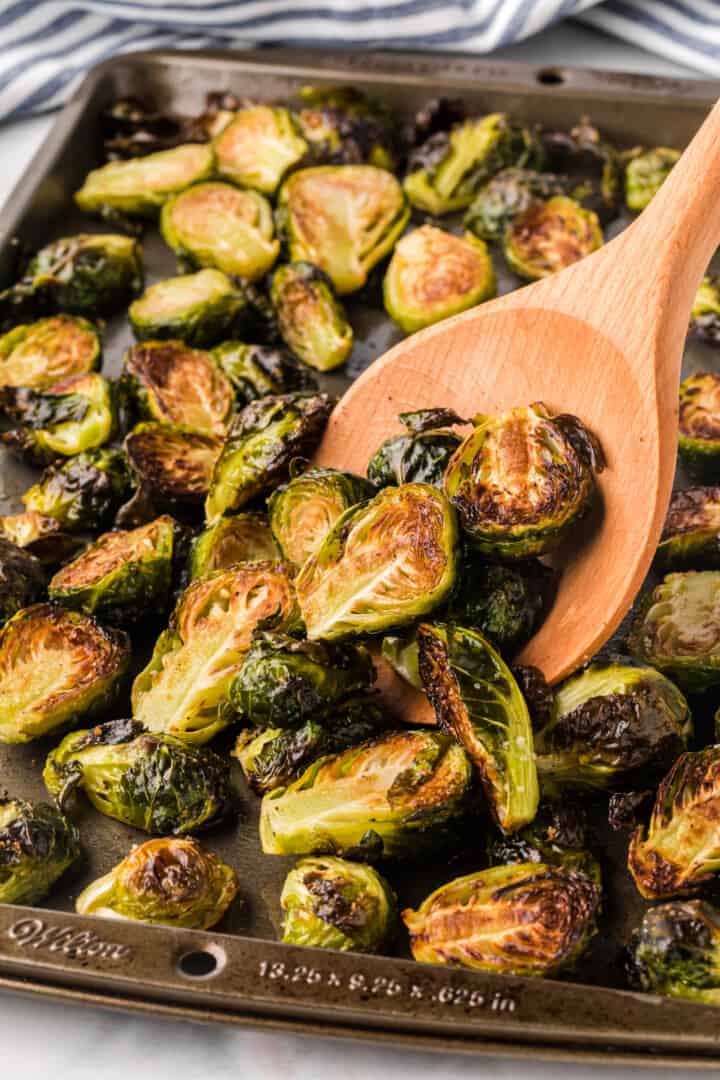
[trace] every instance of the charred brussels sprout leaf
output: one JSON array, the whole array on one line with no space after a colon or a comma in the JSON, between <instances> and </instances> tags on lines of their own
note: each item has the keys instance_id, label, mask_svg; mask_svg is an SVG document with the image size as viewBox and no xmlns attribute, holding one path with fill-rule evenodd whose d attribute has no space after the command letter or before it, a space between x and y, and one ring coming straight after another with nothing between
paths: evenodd
<instances>
[{"instance_id":1,"label":"charred brussels sprout leaf","mask_svg":"<svg viewBox=\"0 0 720 1080\"><path fill-rule=\"evenodd\" d=\"M365 163L392 171L397 165L397 134L393 117L384 103L368 96L355 87L324 87L306 86L301 89L298 95L302 104L297 116L304 137L310 143L313 159L336 164L354 164Z\"/></svg>"},{"instance_id":2,"label":"charred brussels sprout leaf","mask_svg":"<svg viewBox=\"0 0 720 1080\"><path fill-rule=\"evenodd\" d=\"M136 847L110 872L92 883L76 899L77 914L136 921L187 929L208 929L218 923L238 893L239 885L236 873L216 855L202 848L196 840L179 838L152 839Z\"/></svg>"},{"instance_id":3,"label":"charred brussels sprout leaf","mask_svg":"<svg viewBox=\"0 0 720 1080\"><path fill-rule=\"evenodd\" d=\"M396 246L384 279L384 303L388 314L408 334L470 308L496 295L496 280L492 261L484 241L467 232L463 238L430 225L424 225L404 235Z\"/></svg>"},{"instance_id":4,"label":"charred brussels sprout leaf","mask_svg":"<svg viewBox=\"0 0 720 1080\"><path fill-rule=\"evenodd\" d=\"M720 569L720 487L694 487L674 492L671 501L661 539L656 555L656 564L663 568L679 569L694 568Z\"/></svg>"},{"instance_id":5,"label":"charred brussels sprout leaf","mask_svg":"<svg viewBox=\"0 0 720 1080\"><path fill-rule=\"evenodd\" d=\"M388 635L383 638L381 649L382 658L402 680L415 689L424 692L424 686L419 669L419 647L416 632L412 631L406 635Z\"/></svg>"},{"instance_id":6,"label":"charred brussels sprout leaf","mask_svg":"<svg viewBox=\"0 0 720 1080\"><path fill-rule=\"evenodd\" d=\"M628 639L629 651L640 661L657 668L689 692L695 692L720 683L720 571L688 572L667 574L660 583L645 595L634 618Z\"/></svg>"},{"instance_id":7,"label":"charred brussels sprout leaf","mask_svg":"<svg viewBox=\"0 0 720 1080\"><path fill-rule=\"evenodd\" d=\"M495 417L481 417L450 460L444 476L445 492L458 511L463 525L478 549L487 555L511 558L540 554L554 547L589 508L595 490L594 471L599 471L603 464L602 454L593 437L576 418L561 416L553 418L541 402L530 406L516 408Z\"/></svg>"},{"instance_id":8,"label":"charred brussels sprout leaf","mask_svg":"<svg viewBox=\"0 0 720 1080\"><path fill-rule=\"evenodd\" d=\"M638 930L634 933L629 950L628 965L630 978L633 985L647 992L714 1005L720 1004L720 910L711 903L701 900L688 900L665 903L646 911Z\"/></svg>"},{"instance_id":9,"label":"charred brussels sprout leaf","mask_svg":"<svg viewBox=\"0 0 720 1080\"><path fill-rule=\"evenodd\" d=\"M148 422L137 425L125 440L125 451L138 485L137 494L118 514L118 524L140 524L163 511L183 516L202 504L209 489L214 467L222 448L222 441L214 436L185 428L157 423Z\"/></svg>"},{"instance_id":10,"label":"charred brussels sprout leaf","mask_svg":"<svg viewBox=\"0 0 720 1080\"><path fill-rule=\"evenodd\" d=\"M56 809L50 805L5 797L0 799L0 904L34 904L44 899L54 884L79 856L80 852L78 832L72 823Z\"/></svg>"},{"instance_id":11,"label":"charred brussels sprout leaf","mask_svg":"<svg viewBox=\"0 0 720 1080\"><path fill-rule=\"evenodd\" d=\"M145 419L180 426L219 437L224 435L229 423L234 401L232 386L211 355L201 350L191 348L181 341L147 341L130 349L125 356L121 382L123 392L138 414Z\"/></svg>"},{"instance_id":12,"label":"charred brussels sprout leaf","mask_svg":"<svg viewBox=\"0 0 720 1080\"><path fill-rule=\"evenodd\" d=\"M0 536L37 558L43 566L57 565L73 555L82 545L82 541L72 534L63 531L60 522L53 517L48 517L33 510L15 515L0 516Z\"/></svg>"},{"instance_id":13,"label":"charred brussels sprout leaf","mask_svg":"<svg viewBox=\"0 0 720 1080\"><path fill-rule=\"evenodd\" d=\"M334 402L325 394L294 393L263 398L245 407L235 418L222 452L216 464L206 504L206 516L209 523L214 523L222 515L239 509L286 477L292 460L310 454L319 441Z\"/></svg>"},{"instance_id":14,"label":"charred brussels sprout leaf","mask_svg":"<svg viewBox=\"0 0 720 1080\"><path fill-rule=\"evenodd\" d=\"M447 609L448 620L481 631L502 653L512 655L526 643L538 628L550 604L554 590L555 576L552 570L536 560L519 561L511 565L484 562L466 554L460 575L458 588L452 596Z\"/></svg>"},{"instance_id":15,"label":"charred brussels sprout leaf","mask_svg":"<svg viewBox=\"0 0 720 1080\"><path fill-rule=\"evenodd\" d=\"M536 200L544 200L567 193L567 184L562 178L555 175L517 168L507 168L496 174L479 191L464 217L464 224L475 235L487 241L500 241L507 228L518 216L527 211Z\"/></svg>"},{"instance_id":16,"label":"charred brussels sprout leaf","mask_svg":"<svg viewBox=\"0 0 720 1080\"><path fill-rule=\"evenodd\" d=\"M477 632L459 627L421 624L418 630L419 670L426 693L435 711L439 726L462 744L479 773L488 806L496 822L505 834L515 832L534 819L538 807L539 795L533 748L533 735L527 706L511 671L486 639Z\"/></svg>"},{"instance_id":17,"label":"charred brussels sprout leaf","mask_svg":"<svg viewBox=\"0 0 720 1080\"><path fill-rule=\"evenodd\" d=\"M231 337L238 327L248 303L245 293L225 274L215 269L205 269L195 273L167 279L150 286L129 308L128 317L135 336L138 340L180 338L191 346L202 348L214 345L225 338Z\"/></svg>"},{"instance_id":18,"label":"charred brussels sprout leaf","mask_svg":"<svg viewBox=\"0 0 720 1080\"><path fill-rule=\"evenodd\" d=\"M358 634L373 633L412 622L441 604L453 587L457 570L457 528L454 511L442 494L427 484L407 484L400 487L386 488L370 501L351 508L339 517L317 551L304 565L296 580L297 593L308 636L312 639L336 639Z\"/></svg>"},{"instance_id":19,"label":"charred brussels sprout leaf","mask_svg":"<svg viewBox=\"0 0 720 1080\"><path fill-rule=\"evenodd\" d=\"M388 943L395 928L396 898L388 883L372 867L331 856L302 859L286 878L279 902L283 911L283 942L287 944L369 953L377 952Z\"/></svg>"},{"instance_id":20,"label":"charred brussels sprout leaf","mask_svg":"<svg viewBox=\"0 0 720 1080\"><path fill-rule=\"evenodd\" d=\"M56 315L30 324L18 326L0 337L0 386L25 387L37 390L45 389L63 377L87 374L100 366L101 342L97 329L84 318L67 315Z\"/></svg>"},{"instance_id":21,"label":"charred brussels sprout leaf","mask_svg":"<svg viewBox=\"0 0 720 1080\"><path fill-rule=\"evenodd\" d=\"M720 344L720 276L706 276L697 291L691 314L690 331L710 344Z\"/></svg>"},{"instance_id":22,"label":"charred brussels sprout leaf","mask_svg":"<svg viewBox=\"0 0 720 1080\"><path fill-rule=\"evenodd\" d=\"M163 612L168 603L171 581L176 525L170 517L161 517L150 523L130 531L117 530L104 534L71 562L62 567L52 578L48 587L48 594L51 601L117 626L131 625Z\"/></svg>"},{"instance_id":23,"label":"charred brussels sprout leaf","mask_svg":"<svg viewBox=\"0 0 720 1080\"><path fill-rule=\"evenodd\" d=\"M205 530L193 542L189 564L190 579L200 578L217 570L223 570L240 563L273 560L280 558L280 552L275 542L267 520L263 515L255 513L242 513L232 517L223 518Z\"/></svg>"},{"instance_id":24,"label":"charred brussels sprout leaf","mask_svg":"<svg viewBox=\"0 0 720 1080\"><path fill-rule=\"evenodd\" d=\"M258 192L240 189L222 182L207 182L195 186L171 198L161 212L160 228L164 240L188 266L211 267L253 282L262 277L273 264L279 252L279 243L274 237L273 214L269 202Z\"/></svg>"},{"instance_id":25,"label":"charred brussels sprout leaf","mask_svg":"<svg viewBox=\"0 0 720 1080\"><path fill-rule=\"evenodd\" d=\"M149 732L171 734L188 743L204 744L230 724L232 717L219 707L224 703L228 688L241 666L256 628L270 619L281 630L296 620L296 608L290 579L281 563L260 562L213 573L192 583L180 598L169 627L158 639L150 662L135 680L132 691L133 715Z\"/></svg>"},{"instance_id":26,"label":"charred brussels sprout leaf","mask_svg":"<svg viewBox=\"0 0 720 1080\"><path fill-rule=\"evenodd\" d=\"M270 525L285 558L296 567L301 567L311 555L315 554L335 522L347 509L370 498L375 492L374 486L363 478L334 469L313 468L296 477L273 493L268 502Z\"/></svg>"},{"instance_id":27,"label":"charred brussels sprout leaf","mask_svg":"<svg viewBox=\"0 0 720 1080\"><path fill-rule=\"evenodd\" d=\"M628 854L628 866L640 894L650 901L693 893L713 879L720 869L720 746L711 746L698 752L683 754L675 763L658 788L648 827L640 826L632 836Z\"/></svg>"},{"instance_id":28,"label":"charred brussels sprout leaf","mask_svg":"<svg viewBox=\"0 0 720 1080\"><path fill-rule=\"evenodd\" d=\"M331 282L325 273L307 261L283 265L272 275L271 298L276 312L280 333L286 345L308 366L319 371L330 371L343 364L349 357L353 343L353 332L343 307L334 295Z\"/></svg>"},{"instance_id":29,"label":"charred brussels sprout leaf","mask_svg":"<svg viewBox=\"0 0 720 1080\"><path fill-rule=\"evenodd\" d=\"M625 200L629 209L638 212L646 208L665 180L681 155L679 151L665 147L657 147L635 157L628 162L625 172Z\"/></svg>"},{"instance_id":30,"label":"charred brussels sprout leaf","mask_svg":"<svg viewBox=\"0 0 720 1080\"><path fill-rule=\"evenodd\" d=\"M136 721L118 720L88 730L70 733L48 756L43 775L48 792L63 806L75 790L82 790L95 808L102 814L149 833L184 835L212 825L229 813L232 803L228 763L211 751L189 746L171 736L147 734Z\"/></svg>"},{"instance_id":31,"label":"charred brussels sprout leaf","mask_svg":"<svg viewBox=\"0 0 720 1080\"><path fill-rule=\"evenodd\" d=\"M296 391L316 389L316 381L287 350L258 345L244 344L238 341L228 341L216 347L213 352L216 361L234 388L236 401L242 406L262 397Z\"/></svg>"},{"instance_id":32,"label":"charred brussels sprout leaf","mask_svg":"<svg viewBox=\"0 0 720 1080\"><path fill-rule=\"evenodd\" d=\"M581 807L566 801L545 801L540 804L535 820L512 836L499 836L492 838L488 846L488 859L492 867L517 863L539 863L574 870L600 882L601 876L598 862L588 849L588 828L586 815Z\"/></svg>"},{"instance_id":33,"label":"charred brussels sprout leaf","mask_svg":"<svg viewBox=\"0 0 720 1080\"><path fill-rule=\"evenodd\" d=\"M106 708L111 702L129 663L130 654L126 636L118 631L103 629L85 615L46 604L37 604L16 613L0 632L0 743L24 743L69 726Z\"/></svg>"},{"instance_id":34,"label":"charred brussels sprout leaf","mask_svg":"<svg viewBox=\"0 0 720 1080\"><path fill-rule=\"evenodd\" d=\"M549 975L574 964L595 932L595 920L601 897L600 885L583 874L562 867L530 862L495 867L458 878L432 892L416 911L409 909L401 913L410 933L412 954L417 961L460 966L493 973L538 976Z\"/></svg>"},{"instance_id":35,"label":"charred brussels sprout leaf","mask_svg":"<svg viewBox=\"0 0 720 1080\"><path fill-rule=\"evenodd\" d=\"M236 112L231 120L215 138L213 144L220 175L244 188L252 188L269 196L274 193L287 172L307 155L309 147L300 132L298 123L289 109L259 104L253 104Z\"/></svg>"},{"instance_id":36,"label":"charred brussels sprout leaf","mask_svg":"<svg viewBox=\"0 0 720 1080\"><path fill-rule=\"evenodd\" d=\"M45 586L45 576L40 563L34 556L0 535L0 627L20 610L28 606L40 598Z\"/></svg>"},{"instance_id":37,"label":"charred brussels sprout leaf","mask_svg":"<svg viewBox=\"0 0 720 1080\"><path fill-rule=\"evenodd\" d=\"M128 497L132 484L131 476L125 455L121 451L110 448L99 448L78 454L45 470L40 481L23 493L22 500L27 511L51 517L70 532L98 529L109 524L123 501Z\"/></svg>"},{"instance_id":38,"label":"charred brussels sprout leaf","mask_svg":"<svg viewBox=\"0 0 720 1080\"><path fill-rule=\"evenodd\" d=\"M621 191L621 172L619 155L615 148L601 137L600 132L584 117L570 132L558 131L547 131L542 134L542 147L548 164L553 171L565 174L574 197L589 209L595 211L602 221L608 221L617 216Z\"/></svg>"},{"instance_id":39,"label":"charred brussels sprout leaf","mask_svg":"<svg viewBox=\"0 0 720 1080\"><path fill-rule=\"evenodd\" d=\"M679 440L678 451L683 464L690 475L699 479L712 481L720 478L720 374L713 372L699 372L685 379L680 387L679 422Z\"/></svg>"},{"instance_id":40,"label":"charred brussels sprout leaf","mask_svg":"<svg viewBox=\"0 0 720 1080\"><path fill-rule=\"evenodd\" d=\"M112 219L114 214L153 217L170 196L212 175L214 164L212 148L206 144L188 144L125 161L113 161L89 173L82 187L75 195L76 205L84 212L97 214Z\"/></svg>"},{"instance_id":41,"label":"charred brussels sprout leaf","mask_svg":"<svg viewBox=\"0 0 720 1080\"><path fill-rule=\"evenodd\" d=\"M290 177L281 188L278 203L278 227L287 242L291 261L308 261L326 272L338 294L344 295L362 288L370 271L392 248L407 223L409 212L402 190L395 177L383 169L367 165L323 166L301 170Z\"/></svg>"},{"instance_id":42,"label":"charred brussels sprout leaf","mask_svg":"<svg viewBox=\"0 0 720 1080\"><path fill-rule=\"evenodd\" d=\"M534 202L508 226L503 239L503 251L510 268L523 279L533 281L555 273L571 265L600 248L603 243L603 235L597 215L593 211L585 209L575 200L565 196L554 196L548 200Z\"/></svg>"},{"instance_id":43,"label":"charred brussels sprout leaf","mask_svg":"<svg viewBox=\"0 0 720 1080\"><path fill-rule=\"evenodd\" d=\"M368 463L367 474L370 481L377 487L418 482L441 487L444 473L450 459L461 443L460 437L446 428L466 422L450 410L428 409L413 413L402 413L399 418L407 429L404 434L392 436L383 442Z\"/></svg>"},{"instance_id":44,"label":"charred brussels sprout leaf","mask_svg":"<svg viewBox=\"0 0 720 1080\"><path fill-rule=\"evenodd\" d=\"M267 854L334 854L368 847L388 857L418 854L439 835L438 830L463 814L472 781L472 767L464 751L451 737L435 731L406 730L389 733L334 757L320 759L289 787L276 789L262 799L260 827L262 850Z\"/></svg>"}]
</instances>

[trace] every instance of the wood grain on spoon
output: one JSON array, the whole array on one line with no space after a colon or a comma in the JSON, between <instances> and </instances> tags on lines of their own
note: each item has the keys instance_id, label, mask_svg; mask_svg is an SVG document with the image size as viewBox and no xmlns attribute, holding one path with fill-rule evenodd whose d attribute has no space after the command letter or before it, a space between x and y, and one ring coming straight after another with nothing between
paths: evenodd
<instances>
[{"instance_id":1,"label":"wood grain on spoon","mask_svg":"<svg viewBox=\"0 0 720 1080\"><path fill-rule=\"evenodd\" d=\"M621 236L570 269L410 336L372 364L351 387L334 410L316 462L364 474L370 456L385 437L401 430L396 416L402 411L445 405L464 415L495 412L541 400L553 411L575 413L600 438L609 464L598 480L604 510L597 527L567 558L555 603L544 624L518 659L537 665L553 683L586 662L612 634L631 605L650 566L668 507L676 459L678 388L683 347L694 294L720 238L720 105L716 105L648 209ZM395 686L383 670L383 688L417 723L428 718L422 696Z\"/></svg>"}]
</instances>

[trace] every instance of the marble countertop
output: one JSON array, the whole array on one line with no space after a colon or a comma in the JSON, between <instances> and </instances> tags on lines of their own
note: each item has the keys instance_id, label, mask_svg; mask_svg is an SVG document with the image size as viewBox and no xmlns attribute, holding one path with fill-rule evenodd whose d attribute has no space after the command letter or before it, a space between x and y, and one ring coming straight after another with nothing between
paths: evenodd
<instances>
[{"instance_id":1,"label":"marble countertop","mask_svg":"<svg viewBox=\"0 0 720 1080\"><path fill-rule=\"evenodd\" d=\"M639 1075L633 1070L526 1062L410 1052L341 1041L150 1019L0 993L0 1074L21 1076L25 1080L45 1080L49 1077L102 1080L159 1077L188 1080L262 1077L267 1080L335 1080L338 1075L348 1080L377 1076L387 1080L429 1080L440 1075L445 1080L491 1077L495 1080L584 1080L591 1077ZM497 54L507 59L672 75L692 74L675 65L577 25L564 25ZM0 204L5 200L52 125L53 117L41 117L0 128ZM677 1072L652 1069L653 1080L679 1076Z\"/></svg>"}]
</instances>

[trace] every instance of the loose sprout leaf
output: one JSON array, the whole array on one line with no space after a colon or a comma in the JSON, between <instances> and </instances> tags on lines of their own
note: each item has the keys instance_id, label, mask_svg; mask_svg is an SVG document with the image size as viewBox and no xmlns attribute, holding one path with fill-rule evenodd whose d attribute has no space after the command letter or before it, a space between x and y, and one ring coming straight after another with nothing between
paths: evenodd
<instances>
[{"instance_id":1,"label":"loose sprout leaf","mask_svg":"<svg viewBox=\"0 0 720 1080\"><path fill-rule=\"evenodd\" d=\"M268 195L273 195L286 173L307 155L310 147L300 133L300 126L290 110L281 107L258 104L253 104L236 112L230 121L215 138L213 144L217 162L217 169L221 176L243 187L249 187Z\"/></svg>"},{"instance_id":2,"label":"loose sprout leaf","mask_svg":"<svg viewBox=\"0 0 720 1080\"><path fill-rule=\"evenodd\" d=\"M679 412L679 439L678 450L682 463L693 478L712 481L720 478L720 374L713 372L698 372L684 379L680 387Z\"/></svg>"},{"instance_id":3,"label":"loose sprout leaf","mask_svg":"<svg viewBox=\"0 0 720 1080\"><path fill-rule=\"evenodd\" d=\"M44 390L65 376L86 374L100 367L101 341L97 329L85 319L68 315L57 315L29 324L17 326L0 337L0 387L25 387L37 390Z\"/></svg>"},{"instance_id":4,"label":"loose sprout leaf","mask_svg":"<svg viewBox=\"0 0 720 1080\"><path fill-rule=\"evenodd\" d=\"M564 269L600 248L603 243L603 235L597 215L567 196L554 196L548 200L534 202L508 226L503 239L503 252L511 270L525 280L537 280Z\"/></svg>"},{"instance_id":5,"label":"loose sprout leaf","mask_svg":"<svg viewBox=\"0 0 720 1080\"><path fill-rule=\"evenodd\" d=\"M284 342L297 357L310 367L319 371L330 371L344 364L351 352L353 343L353 332L344 309L334 294L328 276L308 262L296 262L281 266L273 273L270 296L277 316L279 330Z\"/></svg>"},{"instance_id":6,"label":"loose sprout leaf","mask_svg":"<svg viewBox=\"0 0 720 1080\"><path fill-rule=\"evenodd\" d=\"M74 825L54 807L43 803L35 803L6 797L0 799L0 904L34 904L43 900L63 873L78 859L80 852L78 832Z\"/></svg>"},{"instance_id":7,"label":"loose sprout leaf","mask_svg":"<svg viewBox=\"0 0 720 1080\"><path fill-rule=\"evenodd\" d=\"M202 577L217 570L223 570L240 563L279 559L282 555L274 539L267 519L261 514L248 512L221 519L198 535L192 546L189 563L189 574L191 579Z\"/></svg>"},{"instance_id":8,"label":"loose sprout leaf","mask_svg":"<svg viewBox=\"0 0 720 1080\"><path fill-rule=\"evenodd\" d=\"M218 269L204 269L197 272L167 279L150 286L130 307L127 314L134 334L138 340L179 338L191 346L202 348L212 346L236 333L246 311L248 302L245 291Z\"/></svg>"},{"instance_id":9,"label":"loose sprout leaf","mask_svg":"<svg viewBox=\"0 0 720 1080\"><path fill-rule=\"evenodd\" d=\"M655 557L656 565L664 569L720 569L720 486L686 488L673 493L660 542Z\"/></svg>"},{"instance_id":10,"label":"loose sprout leaf","mask_svg":"<svg viewBox=\"0 0 720 1080\"><path fill-rule=\"evenodd\" d=\"M435 408L402 414L397 418L408 428L406 433L389 437L382 442L368 463L367 474L370 481L377 487L416 482L431 484L442 489L443 476L450 459L461 443L461 438L446 428L465 423L453 410Z\"/></svg>"},{"instance_id":11,"label":"loose sprout leaf","mask_svg":"<svg viewBox=\"0 0 720 1080\"><path fill-rule=\"evenodd\" d=\"M153 217L170 196L212 175L214 166L214 156L210 145L187 144L126 161L113 161L89 173L82 187L75 195L75 203L83 212L101 214L109 210L144 217Z\"/></svg>"},{"instance_id":12,"label":"loose sprout leaf","mask_svg":"<svg viewBox=\"0 0 720 1080\"><path fill-rule=\"evenodd\" d=\"M101 528L109 524L122 503L130 493L132 481L125 453L113 448L100 448L80 453L46 469L41 479L23 494L22 501L27 511L53 518L64 528L72 532Z\"/></svg>"}]
</instances>

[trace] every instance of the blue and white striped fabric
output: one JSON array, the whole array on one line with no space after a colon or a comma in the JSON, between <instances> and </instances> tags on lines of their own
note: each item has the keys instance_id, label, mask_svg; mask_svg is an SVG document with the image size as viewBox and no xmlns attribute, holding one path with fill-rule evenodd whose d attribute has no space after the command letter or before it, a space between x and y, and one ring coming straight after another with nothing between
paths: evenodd
<instances>
[{"instance_id":1,"label":"blue and white striped fabric","mask_svg":"<svg viewBox=\"0 0 720 1080\"><path fill-rule=\"evenodd\" d=\"M89 67L114 54L153 48L240 48L255 44L419 48L485 53L529 36L563 18L574 17L649 50L713 76L720 76L720 3L715 0L376 0L176 0L0 0L0 121L56 108L66 100Z\"/></svg>"}]
</instances>

